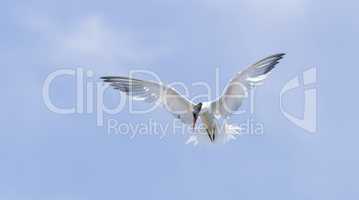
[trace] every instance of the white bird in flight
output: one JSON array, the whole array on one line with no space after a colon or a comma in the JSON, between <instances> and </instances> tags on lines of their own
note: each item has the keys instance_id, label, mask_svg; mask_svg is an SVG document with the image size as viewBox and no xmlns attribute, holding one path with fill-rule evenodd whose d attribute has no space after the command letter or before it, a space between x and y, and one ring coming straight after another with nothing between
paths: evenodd
<instances>
[{"instance_id":1,"label":"white bird in flight","mask_svg":"<svg viewBox=\"0 0 359 200\"><path fill-rule=\"evenodd\" d=\"M195 131L195 126L198 118L200 118L204 126L205 132L208 137L210 142L213 143L216 139L216 135L223 131L225 133L230 132L227 127L235 127L228 124L221 128L219 124L219 118L226 119L231 115L238 110L247 94L248 90L262 83L271 72L280 59L286 54L280 52L279 54L275 54L262 59L236 74L229 82L225 88L222 96L213 101L201 102L196 104L180 94L178 91L173 88L158 82L137 79L129 77L117 76L106 76L101 78L105 82L111 83L110 85L136 100L152 103L156 102L162 104L165 109L186 125L190 125Z\"/></svg>"}]
</instances>

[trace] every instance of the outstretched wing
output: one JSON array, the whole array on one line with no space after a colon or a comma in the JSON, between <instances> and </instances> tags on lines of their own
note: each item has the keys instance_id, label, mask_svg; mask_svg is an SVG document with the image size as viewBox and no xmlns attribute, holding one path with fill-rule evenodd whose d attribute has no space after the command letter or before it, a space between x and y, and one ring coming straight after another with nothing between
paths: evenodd
<instances>
[{"instance_id":1,"label":"outstretched wing","mask_svg":"<svg viewBox=\"0 0 359 200\"><path fill-rule=\"evenodd\" d=\"M223 94L220 98L215 101L211 102L211 108L216 116L227 117L233 113L238 110L241 105L242 101L247 95L249 89L255 86L262 84L271 71L279 61L286 54L281 53L279 54L275 54L260 60L242 71L238 72L230 81L226 87Z\"/></svg>"},{"instance_id":2,"label":"outstretched wing","mask_svg":"<svg viewBox=\"0 0 359 200\"><path fill-rule=\"evenodd\" d=\"M178 119L180 119L183 123L187 124L191 124L193 119L192 111L193 107L193 103L189 100L183 96L178 93L175 89L156 82L150 81L141 80L127 77L117 76L108 76L100 78L105 82L109 83L113 88L118 90L122 92L131 97L135 100L148 102L151 103L158 103L162 104L165 109L171 113Z\"/></svg>"}]
</instances>

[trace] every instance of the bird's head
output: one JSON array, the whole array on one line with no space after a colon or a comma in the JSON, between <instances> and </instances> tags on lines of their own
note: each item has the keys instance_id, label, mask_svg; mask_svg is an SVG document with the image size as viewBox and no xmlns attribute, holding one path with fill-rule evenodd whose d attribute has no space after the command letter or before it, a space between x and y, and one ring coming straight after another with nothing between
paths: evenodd
<instances>
[{"instance_id":1,"label":"bird's head","mask_svg":"<svg viewBox=\"0 0 359 200\"><path fill-rule=\"evenodd\" d=\"M197 120L202 107L202 103L198 103L197 105L193 106L193 131L195 127L195 125Z\"/></svg>"}]
</instances>

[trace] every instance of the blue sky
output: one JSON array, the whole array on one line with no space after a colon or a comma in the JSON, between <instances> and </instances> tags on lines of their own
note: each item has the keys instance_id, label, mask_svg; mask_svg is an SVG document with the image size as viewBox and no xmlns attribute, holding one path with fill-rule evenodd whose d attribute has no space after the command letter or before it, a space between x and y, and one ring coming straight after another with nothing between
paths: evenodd
<instances>
[{"instance_id":1,"label":"blue sky","mask_svg":"<svg viewBox=\"0 0 359 200\"><path fill-rule=\"evenodd\" d=\"M359 136L356 131L359 120L357 115L359 98L355 82L359 71L356 65L359 29L358 3L354 1L339 2L335 1L283 0L230 0L166 1L162 0L146 1L19 1L6 1L2 2L0 17L1 27L0 63L3 69L2 84L0 148L0 199L19 200L31 199L82 200L103 198L108 199L220 199L357 199L359 157L357 157ZM90 81L97 81L99 76L113 74L126 75L130 70L143 69L153 71L165 82L182 81L189 86L195 81L207 81L213 87L216 67L220 69L220 83L223 87L229 78L244 67L267 55L282 52L288 53L263 86L256 90L256 111L253 117L265 125L265 133L260 136L245 136L225 145L207 145L194 147L184 144L186 137L176 134L161 139L156 136L142 136L131 139L122 135L108 135L105 127L96 127L96 113L63 115L50 112L45 105L42 96L43 82L50 73L59 69L75 69L79 67L95 72ZM317 102L318 130L316 134L310 134L287 120L281 112L279 105L279 93L286 82L311 67L317 67ZM56 80L50 93L58 106L68 107L74 104L75 94L74 79L67 77ZM134 115L126 111L108 117L131 123L147 122L151 117L161 123L169 123L173 119L160 108L148 114ZM300 116L303 109L303 87L287 95L285 109ZM105 99L108 106L116 103L119 96L109 90ZM202 93L199 89L189 87L191 97ZM246 121L245 117L235 117L235 121Z\"/></svg>"}]
</instances>

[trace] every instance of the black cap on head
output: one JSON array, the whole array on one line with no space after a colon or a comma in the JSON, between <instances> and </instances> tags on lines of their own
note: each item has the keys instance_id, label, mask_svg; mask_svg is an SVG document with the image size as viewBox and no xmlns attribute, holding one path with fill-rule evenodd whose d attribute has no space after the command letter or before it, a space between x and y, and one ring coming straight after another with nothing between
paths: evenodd
<instances>
[{"instance_id":1,"label":"black cap on head","mask_svg":"<svg viewBox=\"0 0 359 200\"><path fill-rule=\"evenodd\" d=\"M196 105L194 106L193 107L194 112L199 113L202 107L202 103L201 102Z\"/></svg>"}]
</instances>

